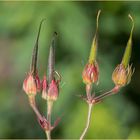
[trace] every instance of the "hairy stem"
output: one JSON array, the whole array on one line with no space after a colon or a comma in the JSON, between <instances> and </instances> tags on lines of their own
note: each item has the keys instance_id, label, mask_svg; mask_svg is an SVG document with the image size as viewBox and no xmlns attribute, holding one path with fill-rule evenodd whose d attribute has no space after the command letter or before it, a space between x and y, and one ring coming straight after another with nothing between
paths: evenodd
<instances>
[{"instance_id":1,"label":"hairy stem","mask_svg":"<svg viewBox=\"0 0 140 140\"><path fill-rule=\"evenodd\" d=\"M86 125L80 137L80 140L83 140L84 137L87 132L87 131L89 127L91 118L92 108L93 104L89 104L88 109L88 113Z\"/></svg>"}]
</instances>

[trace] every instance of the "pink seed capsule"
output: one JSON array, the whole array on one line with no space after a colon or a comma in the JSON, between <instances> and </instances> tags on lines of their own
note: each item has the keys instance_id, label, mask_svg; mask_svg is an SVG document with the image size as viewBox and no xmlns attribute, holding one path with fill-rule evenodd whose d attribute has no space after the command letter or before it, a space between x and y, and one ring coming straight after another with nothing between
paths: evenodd
<instances>
[{"instance_id":1,"label":"pink seed capsule","mask_svg":"<svg viewBox=\"0 0 140 140\"><path fill-rule=\"evenodd\" d=\"M47 100L54 101L56 101L58 97L59 93L58 85L56 81L54 80L53 79L49 85L47 97Z\"/></svg>"},{"instance_id":2,"label":"pink seed capsule","mask_svg":"<svg viewBox=\"0 0 140 140\"><path fill-rule=\"evenodd\" d=\"M23 83L23 89L27 95L36 95L37 91L36 83L34 78L32 74L33 73L28 73L28 74Z\"/></svg>"},{"instance_id":3,"label":"pink seed capsule","mask_svg":"<svg viewBox=\"0 0 140 140\"><path fill-rule=\"evenodd\" d=\"M93 62L95 63L87 63L83 71L82 75L83 81L85 84L89 84L96 83L98 82L99 72L98 66L97 62Z\"/></svg>"}]
</instances>

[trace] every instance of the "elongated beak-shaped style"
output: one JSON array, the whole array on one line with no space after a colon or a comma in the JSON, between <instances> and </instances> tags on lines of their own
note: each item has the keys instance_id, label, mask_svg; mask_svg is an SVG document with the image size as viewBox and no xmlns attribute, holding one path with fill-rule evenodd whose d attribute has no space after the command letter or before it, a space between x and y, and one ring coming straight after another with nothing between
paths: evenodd
<instances>
[{"instance_id":1,"label":"elongated beak-shaped style","mask_svg":"<svg viewBox=\"0 0 140 140\"><path fill-rule=\"evenodd\" d=\"M82 74L82 78L84 83L87 84L98 83L99 75L99 71L98 64L96 60L97 51L98 45L98 22L101 11L102 10L99 10L97 16L96 23L97 21L96 26L95 36L94 36L91 48L88 62L85 67Z\"/></svg>"},{"instance_id":2,"label":"elongated beak-shaped style","mask_svg":"<svg viewBox=\"0 0 140 140\"><path fill-rule=\"evenodd\" d=\"M37 36L36 42L34 47L32 56L32 60L30 68L30 71L27 75L23 83L23 89L25 92L25 93L29 95L30 94L36 95L36 93L40 91L41 87L41 85L37 70L37 64L38 48L38 44L40 33L41 27L44 20L45 19L43 19L40 24Z\"/></svg>"},{"instance_id":3,"label":"elongated beak-shaped style","mask_svg":"<svg viewBox=\"0 0 140 140\"><path fill-rule=\"evenodd\" d=\"M122 60L121 64L118 65L115 69L112 75L112 79L115 84L116 85L122 87L130 83L132 75L133 75L134 71L134 69L132 69L132 65L129 65L130 60L131 56L132 48L132 36L134 28L134 22L132 17L130 16L132 15L128 15L128 16L132 22L132 28L130 34L129 40L128 40L127 44Z\"/></svg>"},{"instance_id":4,"label":"elongated beak-shaped style","mask_svg":"<svg viewBox=\"0 0 140 140\"><path fill-rule=\"evenodd\" d=\"M58 97L59 93L59 83L58 83L56 79L55 81L55 75L54 77L55 73L54 67L55 65L55 41L57 34L55 31L51 42L49 54L48 63L48 77L49 75L48 80L49 84L48 82L47 98L48 101L56 101Z\"/></svg>"}]
</instances>

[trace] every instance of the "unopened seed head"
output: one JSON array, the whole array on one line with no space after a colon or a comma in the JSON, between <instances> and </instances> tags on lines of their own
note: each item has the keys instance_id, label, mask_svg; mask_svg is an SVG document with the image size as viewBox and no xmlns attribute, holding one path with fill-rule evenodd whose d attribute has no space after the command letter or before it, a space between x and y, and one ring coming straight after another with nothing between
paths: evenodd
<instances>
[{"instance_id":1,"label":"unopened seed head","mask_svg":"<svg viewBox=\"0 0 140 140\"><path fill-rule=\"evenodd\" d=\"M131 67L129 65L126 69L125 66L123 64L119 64L115 69L112 75L112 79L115 84L116 85L122 87L130 83L132 75L133 75L133 71Z\"/></svg>"},{"instance_id":2,"label":"unopened seed head","mask_svg":"<svg viewBox=\"0 0 140 140\"><path fill-rule=\"evenodd\" d=\"M98 83L99 71L98 65L97 62L93 62L95 63L87 63L83 71L82 76L83 82L86 84Z\"/></svg>"},{"instance_id":3,"label":"unopened seed head","mask_svg":"<svg viewBox=\"0 0 140 140\"><path fill-rule=\"evenodd\" d=\"M25 79L23 83L23 89L27 95L36 95L37 91L37 88L35 80L32 74L33 73L29 73Z\"/></svg>"},{"instance_id":4,"label":"unopened seed head","mask_svg":"<svg viewBox=\"0 0 140 140\"><path fill-rule=\"evenodd\" d=\"M49 85L48 90L47 96L47 100L54 101L56 101L58 97L59 93L58 85L56 81L53 79Z\"/></svg>"}]
</instances>

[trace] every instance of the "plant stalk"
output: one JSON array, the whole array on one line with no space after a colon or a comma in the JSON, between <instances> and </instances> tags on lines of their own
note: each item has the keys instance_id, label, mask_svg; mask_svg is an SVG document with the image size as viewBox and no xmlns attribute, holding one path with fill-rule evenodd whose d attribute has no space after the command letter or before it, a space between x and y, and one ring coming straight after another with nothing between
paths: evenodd
<instances>
[{"instance_id":1,"label":"plant stalk","mask_svg":"<svg viewBox=\"0 0 140 140\"><path fill-rule=\"evenodd\" d=\"M120 87L119 86L115 86L113 89L98 96L94 98L95 102L98 102L103 100L103 99L116 93L120 90Z\"/></svg>"},{"instance_id":2,"label":"plant stalk","mask_svg":"<svg viewBox=\"0 0 140 140\"><path fill-rule=\"evenodd\" d=\"M31 107L35 113L37 117L41 120L42 120L42 116L39 111L36 105L35 98L35 96L29 96L29 103Z\"/></svg>"},{"instance_id":3,"label":"plant stalk","mask_svg":"<svg viewBox=\"0 0 140 140\"><path fill-rule=\"evenodd\" d=\"M83 140L84 137L87 132L88 129L90 124L91 116L93 104L89 104L88 109L88 113L86 125L80 137L80 140Z\"/></svg>"},{"instance_id":4,"label":"plant stalk","mask_svg":"<svg viewBox=\"0 0 140 140\"><path fill-rule=\"evenodd\" d=\"M52 112L53 102L48 100L47 103L47 118L49 125L49 130L46 131L46 136L48 140L51 140L51 114Z\"/></svg>"},{"instance_id":5,"label":"plant stalk","mask_svg":"<svg viewBox=\"0 0 140 140\"><path fill-rule=\"evenodd\" d=\"M48 140L51 140L51 136L50 131L46 131L45 134L46 132L46 136Z\"/></svg>"},{"instance_id":6,"label":"plant stalk","mask_svg":"<svg viewBox=\"0 0 140 140\"><path fill-rule=\"evenodd\" d=\"M88 100L92 99L91 98L91 94L92 86L91 84L87 84L86 87L86 95Z\"/></svg>"}]
</instances>

